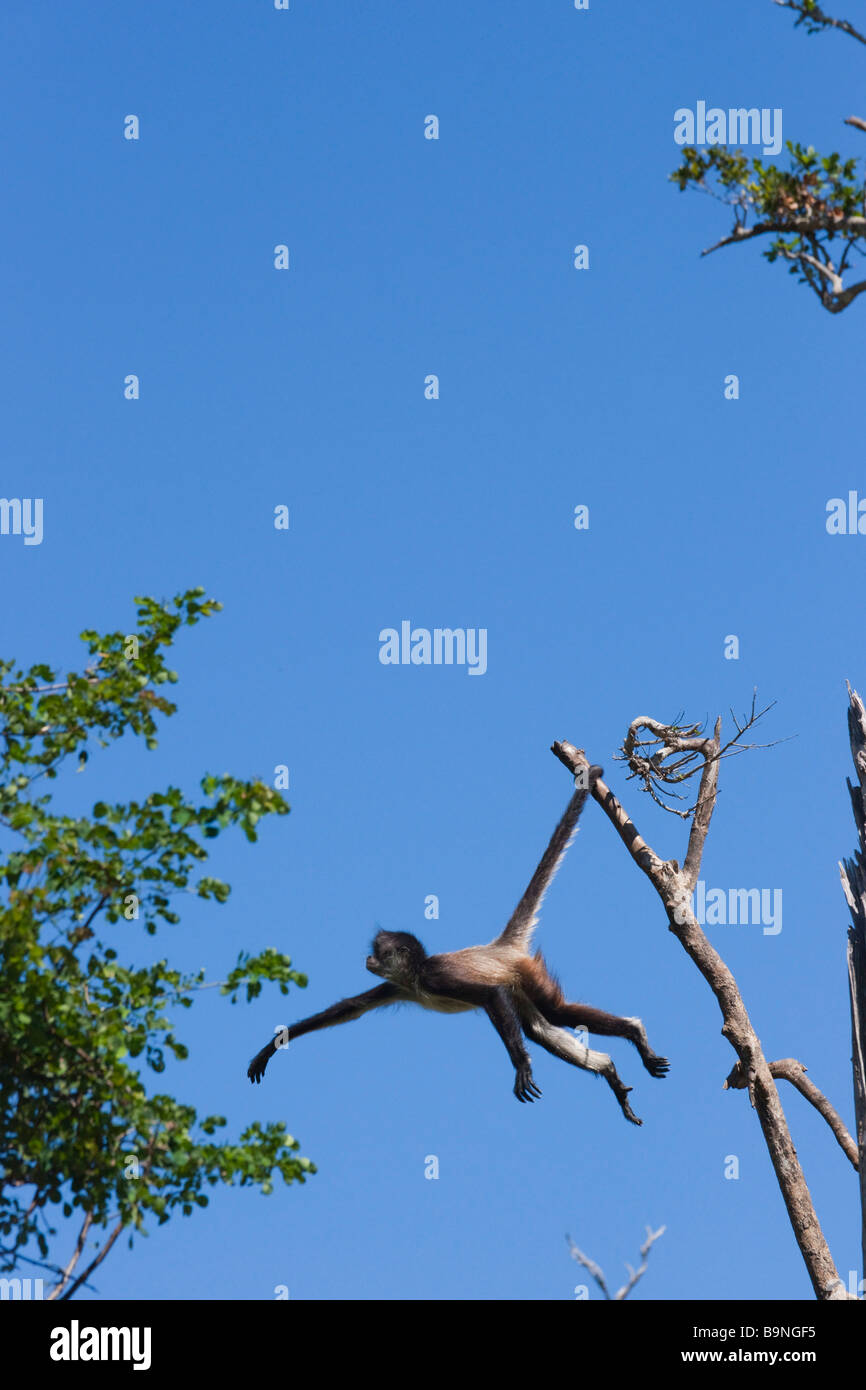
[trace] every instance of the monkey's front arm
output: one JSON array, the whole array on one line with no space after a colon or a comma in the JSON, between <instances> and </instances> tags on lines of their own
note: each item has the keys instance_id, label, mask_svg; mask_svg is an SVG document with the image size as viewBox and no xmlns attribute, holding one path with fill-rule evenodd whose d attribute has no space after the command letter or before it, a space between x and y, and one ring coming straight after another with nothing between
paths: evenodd
<instances>
[{"instance_id":1,"label":"monkey's front arm","mask_svg":"<svg viewBox=\"0 0 866 1390\"><path fill-rule=\"evenodd\" d=\"M247 1072L249 1079L254 1083L260 1083L271 1056L280 1048L286 1046L288 1042L309 1032L338 1025L359 1018L368 1011L384 1005L397 1002L404 997L403 992L391 983L385 983L359 995L342 1000L317 1014L293 1024L288 1030L279 1032L250 1062Z\"/></svg>"}]
</instances>

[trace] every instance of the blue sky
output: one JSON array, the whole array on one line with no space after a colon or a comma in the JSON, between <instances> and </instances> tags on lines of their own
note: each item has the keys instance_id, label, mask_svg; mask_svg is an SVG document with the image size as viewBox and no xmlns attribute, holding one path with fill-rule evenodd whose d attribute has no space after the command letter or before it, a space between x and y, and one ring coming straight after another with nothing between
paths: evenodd
<instances>
[{"instance_id":1,"label":"blue sky","mask_svg":"<svg viewBox=\"0 0 866 1390\"><path fill-rule=\"evenodd\" d=\"M726 764L702 875L709 884L783 890L783 931L721 926L709 932L736 974L768 1057L798 1056L852 1125L845 912L836 864L856 843L847 797L846 679L866 688L860 627L864 539L825 534L826 499L866 487L857 411L862 393L862 304L834 318L753 245L698 257L729 228L724 207L666 181L679 159L672 113L683 105L782 107L786 137L859 156L863 137L840 122L862 108L859 46L833 35L810 39L767 0L669 5L455 4L228 2L76 7L9 0L2 20L4 169L3 496L44 498L43 544L1 537L2 655L74 665L82 627L130 628L134 593L164 596L201 583L226 606L177 645L179 711L154 753L126 745L97 757L66 795L130 797L171 782L193 790L204 771L267 776L290 765L292 815L264 828L258 845L218 841L210 869L234 884L225 908L192 902L158 949L219 979L241 951L277 945L311 978L308 990L232 1008L209 991L180 1024L192 1058L166 1073L175 1093L239 1131L253 1119L284 1120L320 1171L302 1187L218 1192L207 1210L110 1255L96 1281L100 1298L267 1299L283 1283L295 1298L568 1299L583 1276L566 1251L566 1231L618 1281L649 1224L668 1226L636 1297L806 1297L811 1292L747 1098L720 1089L733 1061L711 993L668 931L658 900L594 805L546 903L538 940L571 997L642 1018L672 1073L653 1082L625 1042L610 1047L644 1127L628 1127L605 1086L535 1050L540 1103L517 1105L509 1060L486 1019L389 1011L300 1041L252 1090L244 1067L275 1027L372 984L362 962L375 925L415 931L432 951L490 940L506 921L571 790L548 745L557 737L585 746L659 852L681 858L685 833L627 782L613 756L633 716L700 718L776 699L761 737L791 740ZM823 1123L790 1088L782 1095L817 1210L843 1278L860 1265L856 1178ZM487 628L488 670L380 665L378 633L407 619L417 626ZM124 947L139 961L152 947L130 931ZM590 270L572 269L574 244L590 246ZM140 116L141 140L123 140L126 114ZM272 268L276 244L290 246L290 271ZM277 504L291 507L289 532L272 527ZM141 399L124 400L126 374L140 376ZM440 920L424 921L424 898L439 895ZM723 379L740 376L740 400L724 400ZM740 636L740 660L722 658L729 633ZM586 533L571 524L578 503L591 509ZM440 376L440 399L424 400L427 374ZM440 118L440 140L423 139L428 113ZM440 1180L424 1180L426 1155L439 1156ZM723 1178L728 1154L740 1158L739 1181Z\"/></svg>"}]
</instances>

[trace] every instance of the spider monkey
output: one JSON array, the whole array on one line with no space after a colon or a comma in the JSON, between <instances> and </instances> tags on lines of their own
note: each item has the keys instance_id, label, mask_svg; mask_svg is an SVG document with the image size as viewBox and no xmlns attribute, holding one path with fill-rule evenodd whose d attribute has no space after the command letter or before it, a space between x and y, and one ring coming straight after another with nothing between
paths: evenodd
<instances>
[{"instance_id":1,"label":"spider monkey","mask_svg":"<svg viewBox=\"0 0 866 1390\"><path fill-rule=\"evenodd\" d=\"M651 1049L641 1019L616 1016L584 1004L567 1002L557 980L549 972L540 951L531 957L529 951L540 903L573 837L581 811L603 768L595 765L578 773L573 794L518 905L500 936L488 944L429 957L417 937L405 932L377 932L365 968L386 982L364 993L340 1001L325 1010L280 1031L252 1060L246 1073L253 1083L260 1082L272 1053L305 1033L351 1021L380 1006L409 1002L446 1014L483 1008L503 1042L516 1071L514 1093L520 1102L532 1102L541 1093L534 1081L522 1034L568 1063L601 1075L612 1089L627 1121L640 1125L627 1100L630 1088L621 1082L610 1055L584 1046L569 1029L583 1027L594 1034L622 1037L633 1043L652 1077L664 1077L670 1063Z\"/></svg>"}]
</instances>

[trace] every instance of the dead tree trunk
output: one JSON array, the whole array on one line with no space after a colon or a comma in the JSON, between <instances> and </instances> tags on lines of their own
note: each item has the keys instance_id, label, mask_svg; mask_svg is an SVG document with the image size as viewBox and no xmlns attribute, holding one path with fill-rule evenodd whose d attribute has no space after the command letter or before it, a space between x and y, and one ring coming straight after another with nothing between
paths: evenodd
<instances>
[{"instance_id":1,"label":"dead tree trunk","mask_svg":"<svg viewBox=\"0 0 866 1390\"><path fill-rule=\"evenodd\" d=\"M804 1068L792 1058L776 1065L766 1059L734 977L704 933L693 911L692 899L716 799L720 761L760 717L753 705L750 717L737 727L736 737L722 746L720 718L711 737L698 733L698 726L669 726L644 716L633 720L622 750L632 772L661 805L666 788L678 787L697 772L701 775L697 801L691 812L675 811L680 816L692 818L688 847L682 869L676 860L663 860L644 839L610 788L599 778L591 795L607 816L639 868L647 875L665 907L669 927L713 990L723 1018L722 1032L739 1058L726 1086L747 1089L757 1114L793 1231L818 1300L836 1301L852 1298L835 1265L817 1217L775 1083L775 1075L799 1083ZM829 1101L811 1083L807 1092L800 1083L798 1087L819 1110L853 1163L856 1146ZM567 742L556 742L551 750L575 775L586 764L585 754ZM866 721L862 724L863 772L866 778ZM866 875L864 871L862 903L866 921Z\"/></svg>"},{"instance_id":2,"label":"dead tree trunk","mask_svg":"<svg viewBox=\"0 0 866 1390\"><path fill-rule=\"evenodd\" d=\"M857 776L857 785L848 784L860 845L853 858L844 860L840 867L843 889L851 912L852 924L848 932L848 964L852 1033L852 1056L857 1144L858 1148L861 1208L861 1238L863 1275L866 1279L866 713L861 697L849 687L849 704L848 719L851 750Z\"/></svg>"}]
</instances>

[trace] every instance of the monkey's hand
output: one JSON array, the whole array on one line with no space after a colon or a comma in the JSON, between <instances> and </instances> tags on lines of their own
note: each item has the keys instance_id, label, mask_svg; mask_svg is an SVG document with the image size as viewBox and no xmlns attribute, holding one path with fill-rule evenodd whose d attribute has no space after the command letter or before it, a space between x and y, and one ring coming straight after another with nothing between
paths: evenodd
<instances>
[{"instance_id":1,"label":"monkey's hand","mask_svg":"<svg viewBox=\"0 0 866 1390\"><path fill-rule=\"evenodd\" d=\"M275 1049L274 1043L272 1040L268 1045L259 1052L252 1060L248 1068L247 1075L253 1084L260 1083L268 1063Z\"/></svg>"},{"instance_id":2,"label":"monkey's hand","mask_svg":"<svg viewBox=\"0 0 866 1390\"><path fill-rule=\"evenodd\" d=\"M534 1082L530 1065L528 1063L517 1068L514 1089L515 1096L522 1102L533 1102L536 1096L541 1096L542 1092Z\"/></svg>"}]
</instances>

